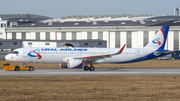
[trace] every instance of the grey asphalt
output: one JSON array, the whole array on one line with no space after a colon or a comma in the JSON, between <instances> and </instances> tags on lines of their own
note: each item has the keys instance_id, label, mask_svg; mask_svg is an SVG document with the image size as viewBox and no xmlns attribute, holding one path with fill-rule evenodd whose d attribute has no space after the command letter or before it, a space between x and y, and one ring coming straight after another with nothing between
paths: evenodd
<instances>
[{"instance_id":1,"label":"grey asphalt","mask_svg":"<svg viewBox=\"0 0 180 101\"><path fill-rule=\"evenodd\" d=\"M6 71L0 70L0 76L60 76L67 75L65 76L72 75L78 75L76 76L85 75L180 75L180 69L97 69L94 71L85 71L82 69L36 69L33 71Z\"/></svg>"}]
</instances>

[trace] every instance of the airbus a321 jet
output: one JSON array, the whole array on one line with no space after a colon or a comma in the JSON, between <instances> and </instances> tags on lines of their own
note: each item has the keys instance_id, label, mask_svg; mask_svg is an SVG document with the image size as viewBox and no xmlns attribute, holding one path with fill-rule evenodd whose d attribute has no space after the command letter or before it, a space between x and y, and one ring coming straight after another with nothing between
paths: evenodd
<instances>
[{"instance_id":1,"label":"airbus a321 jet","mask_svg":"<svg viewBox=\"0 0 180 101\"><path fill-rule=\"evenodd\" d=\"M60 63L63 68L67 67L68 68L81 68L83 67L85 71L89 71L88 70L92 71L96 70L94 66L92 66L93 64L108 63L115 64L126 63L130 63L148 60L166 55L170 53L170 51L164 49L167 37L168 36L169 26L163 26L148 44L143 48L125 48L125 44L122 48L52 48L34 47L20 48L16 49L7 55L5 57L6 60L15 62L26 63Z\"/></svg>"}]
</instances>

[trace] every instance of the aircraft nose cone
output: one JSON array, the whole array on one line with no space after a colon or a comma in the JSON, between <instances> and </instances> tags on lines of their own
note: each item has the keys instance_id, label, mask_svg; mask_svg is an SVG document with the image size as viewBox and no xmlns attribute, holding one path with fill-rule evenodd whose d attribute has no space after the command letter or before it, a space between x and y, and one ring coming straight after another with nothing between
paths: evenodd
<instances>
[{"instance_id":1,"label":"aircraft nose cone","mask_svg":"<svg viewBox=\"0 0 180 101\"><path fill-rule=\"evenodd\" d=\"M9 60L9 55L6 55L5 58L7 60Z\"/></svg>"}]
</instances>

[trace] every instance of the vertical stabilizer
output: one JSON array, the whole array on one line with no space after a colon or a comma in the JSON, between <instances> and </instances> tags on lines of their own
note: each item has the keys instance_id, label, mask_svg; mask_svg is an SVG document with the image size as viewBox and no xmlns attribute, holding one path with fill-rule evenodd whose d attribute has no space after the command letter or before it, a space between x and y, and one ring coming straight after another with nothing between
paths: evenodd
<instances>
[{"instance_id":1,"label":"vertical stabilizer","mask_svg":"<svg viewBox=\"0 0 180 101\"><path fill-rule=\"evenodd\" d=\"M163 26L153 38L145 47L146 48L150 48L148 47L156 49L157 50L164 50L165 45L168 34L169 28L169 26Z\"/></svg>"}]
</instances>

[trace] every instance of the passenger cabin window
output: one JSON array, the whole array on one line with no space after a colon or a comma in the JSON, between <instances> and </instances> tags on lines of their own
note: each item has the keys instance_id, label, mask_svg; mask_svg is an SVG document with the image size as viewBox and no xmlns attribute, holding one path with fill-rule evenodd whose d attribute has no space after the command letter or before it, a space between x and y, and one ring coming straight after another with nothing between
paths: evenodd
<instances>
[{"instance_id":1,"label":"passenger cabin window","mask_svg":"<svg viewBox=\"0 0 180 101\"><path fill-rule=\"evenodd\" d=\"M17 51L12 51L11 53L16 54L20 53Z\"/></svg>"},{"instance_id":2,"label":"passenger cabin window","mask_svg":"<svg viewBox=\"0 0 180 101\"><path fill-rule=\"evenodd\" d=\"M3 44L1 43L0 43L1 46Z\"/></svg>"},{"instance_id":3,"label":"passenger cabin window","mask_svg":"<svg viewBox=\"0 0 180 101\"><path fill-rule=\"evenodd\" d=\"M102 43L98 43L98 45L102 45Z\"/></svg>"}]
</instances>

